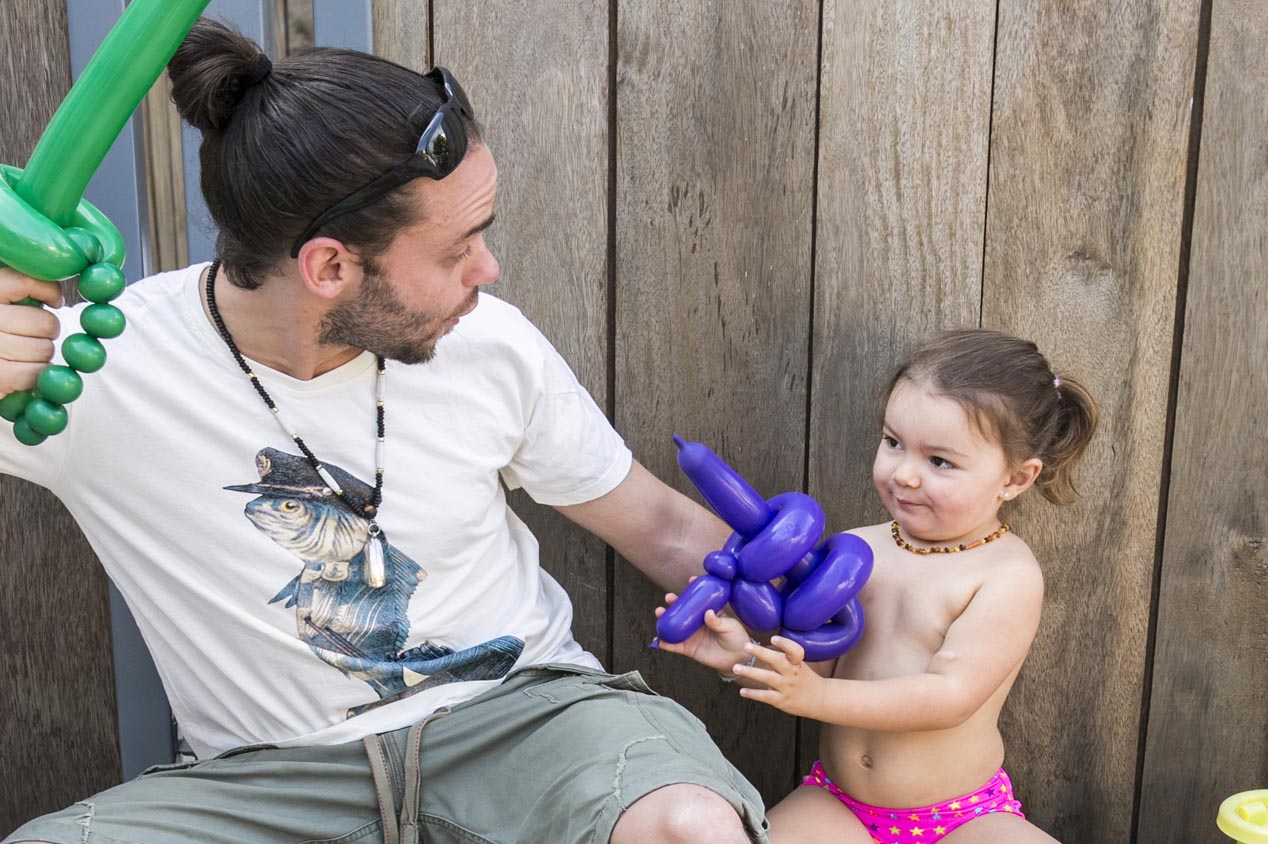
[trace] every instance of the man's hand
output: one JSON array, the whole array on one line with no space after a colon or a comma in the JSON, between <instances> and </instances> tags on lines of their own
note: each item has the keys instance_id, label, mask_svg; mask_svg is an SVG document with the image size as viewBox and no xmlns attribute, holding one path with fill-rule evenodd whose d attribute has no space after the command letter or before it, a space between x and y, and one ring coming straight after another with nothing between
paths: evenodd
<instances>
[{"instance_id":1,"label":"man's hand","mask_svg":"<svg viewBox=\"0 0 1268 844\"><path fill-rule=\"evenodd\" d=\"M51 306L60 307L64 302L60 286L57 282L44 281L31 278L9 268L0 268L0 397L35 386L38 375L52 358L55 350L53 342L61 331L59 321L53 314L42 308L15 304L25 298L31 297Z\"/></svg>"},{"instance_id":2,"label":"man's hand","mask_svg":"<svg viewBox=\"0 0 1268 844\"><path fill-rule=\"evenodd\" d=\"M710 609L704 616L704 625L682 642L676 644L658 640L657 648L670 653L683 655L725 674L731 674L734 663L747 661L748 657L743 648L750 643L749 634L736 618L718 615ZM655 613L658 619L678 598L675 593L665 595L666 606L657 608Z\"/></svg>"}]
</instances>

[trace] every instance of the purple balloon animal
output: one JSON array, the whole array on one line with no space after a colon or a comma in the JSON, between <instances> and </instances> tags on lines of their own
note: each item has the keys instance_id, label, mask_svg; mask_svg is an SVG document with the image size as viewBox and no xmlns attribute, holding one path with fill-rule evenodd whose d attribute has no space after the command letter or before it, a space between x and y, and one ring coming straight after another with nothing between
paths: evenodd
<instances>
[{"instance_id":1,"label":"purple balloon animal","mask_svg":"<svg viewBox=\"0 0 1268 844\"><path fill-rule=\"evenodd\" d=\"M805 648L807 661L823 661L846 653L859 639L863 630L863 611L856 596L872 571L873 557L870 547L859 537L843 533L831 535L820 545L825 519L821 505L805 494L790 491L767 501L707 446L675 436L680 467L719 516L735 530L722 549L708 554L704 561L705 574L695 579L657 621L658 637L670 643L682 642L702 626L707 610L719 611L730 602L738 618L750 629L763 632L774 630ZM786 580L780 589L770 583L781 576Z\"/></svg>"}]
</instances>

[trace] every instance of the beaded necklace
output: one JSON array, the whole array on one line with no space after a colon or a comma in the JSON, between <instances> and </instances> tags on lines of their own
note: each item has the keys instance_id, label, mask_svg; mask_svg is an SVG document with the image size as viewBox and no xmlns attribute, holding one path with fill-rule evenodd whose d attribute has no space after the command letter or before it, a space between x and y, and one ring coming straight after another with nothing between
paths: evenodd
<instances>
[{"instance_id":1,"label":"beaded necklace","mask_svg":"<svg viewBox=\"0 0 1268 844\"><path fill-rule=\"evenodd\" d=\"M904 550L920 555L956 553L973 549L991 542L1001 537L1010 530L1009 525L1005 523L998 529L992 533L971 543L949 546L940 546L924 548L911 545L901 538L899 530L899 524L896 520L891 523L891 533L897 545Z\"/></svg>"},{"instance_id":2,"label":"beaded necklace","mask_svg":"<svg viewBox=\"0 0 1268 844\"><path fill-rule=\"evenodd\" d=\"M368 534L364 550L366 561L364 572L365 582L373 588L379 588L386 584L385 554L386 550L381 528L375 518L382 500L384 467L385 423L384 395L385 361L381 355L376 356L377 371L375 388L377 441L375 451L376 476L374 489L368 500L355 501L352 491L343 489L326 467L321 463L294 428L287 423L280 410L240 352L227 329L217 306L214 288L221 262L218 258L211 264L206 285L206 299L208 310L218 332L241 369L285 433L292 439L327 487L327 493L333 493L352 513L368 521Z\"/></svg>"}]
</instances>

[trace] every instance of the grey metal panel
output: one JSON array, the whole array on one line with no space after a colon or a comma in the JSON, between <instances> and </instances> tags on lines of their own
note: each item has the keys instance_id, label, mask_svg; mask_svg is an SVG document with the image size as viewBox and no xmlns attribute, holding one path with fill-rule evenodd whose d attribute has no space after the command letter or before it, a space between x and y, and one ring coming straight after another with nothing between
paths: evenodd
<instances>
[{"instance_id":1,"label":"grey metal panel","mask_svg":"<svg viewBox=\"0 0 1268 844\"><path fill-rule=\"evenodd\" d=\"M193 263L212 260L215 256L216 230L205 205L200 187L198 150L201 140L201 134L187 124L182 124L182 135L189 260ZM273 7L271 0L212 0L204 14L222 20L265 47L267 52L274 53L272 33Z\"/></svg>"},{"instance_id":2,"label":"grey metal panel","mask_svg":"<svg viewBox=\"0 0 1268 844\"><path fill-rule=\"evenodd\" d=\"M138 169L138 152L144 148L141 120L134 117L125 127L86 189L85 198L104 212L118 228L125 244L127 260L124 268L129 282L143 277L142 234L144 221L142 199L144 192L143 172ZM98 47L121 14L124 7L124 0L71 0L68 4L68 23L72 78L77 79Z\"/></svg>"},{"instance_id":3,"label":"grey metal panel","mask_svg":"<svg viewBox=\"0 0 1268 844\"><path fill-rule=\"evenodd\" d=\"M318 46L343 48L368 52L372 52L372 14L370 0L313 0L314 32L314 43Z\"/></svg>"},{"instance_id":4,"label":"grey metal panel","mask_svg":"<svg viewBox=\"0 0 1268 844\"><path fill-rule=\"evenodd\" d=\"M150 765L172 761L173 751L170 709L162 684L135 622L113 583L110 587L111 626L122 775L129 780ZM147 228L144 205L144 170L137 165L144 150L143 129L139 117L133 117L125 127L87 187L84 197L106 214L119 230L126 248L125 272L130 283L144 276L143 238ZM70 0L67 9L72 78L77 78L122 13L124 0Z\"/></svg>"}]
</instances>

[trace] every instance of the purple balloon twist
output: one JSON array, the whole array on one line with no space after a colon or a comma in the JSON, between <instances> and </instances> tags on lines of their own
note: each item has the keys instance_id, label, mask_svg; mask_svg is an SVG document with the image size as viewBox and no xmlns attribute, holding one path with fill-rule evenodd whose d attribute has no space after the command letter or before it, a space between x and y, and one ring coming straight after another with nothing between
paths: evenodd
<instances>
[{"instance_id":1,"label":"purple balloon twist","mask_svg":"<svg viewBox=\"0 0 1268 844\"><path fill-rule=\"evenodd\" d=\"M856 597L872 570L872 551L862 539L849 534L834 534L819 546L825 523L824 511L813 498L793 491L765 501L739 474L708 447L675 435L679 465L714 511L736 531L719 551L708 554L704 561L705 574L695 579L657 621L658 638L674 644L685 640L702 626L706 611L718 612L730 602L738 618L749 628L761 632L776 630L805 648L807 661L821 661L841 655L857 642L863 631L863 611ZM777 589L770 581L785 575L783 589Z\"/></svg>"}]
</instances>

